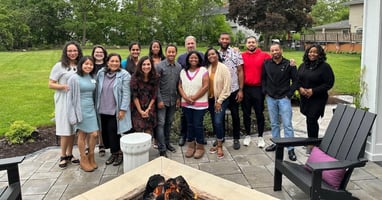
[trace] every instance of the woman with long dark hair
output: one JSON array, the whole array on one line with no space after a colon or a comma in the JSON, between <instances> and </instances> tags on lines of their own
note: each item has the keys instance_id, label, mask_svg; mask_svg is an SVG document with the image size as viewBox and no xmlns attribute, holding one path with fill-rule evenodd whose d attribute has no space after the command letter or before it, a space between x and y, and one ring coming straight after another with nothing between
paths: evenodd
<instances>
[{"instance_id":1,"label":"woman with long dark hair","mask_svg":"<svg viewBox=\"0 0 382 200\"><path fill-rule=\"evenodd\" d=\"M125 70L121 69L121 55L114 53L110 53L107 58L107 68L102 68L97 75L97 104L96 108L100 117L102 134L102 137L104 141L105 148L110 148L111 156L106 160L106 165L112 164L115 166L120 165L123 161L123 157L120 146L120 138L122 134L128 131L132 128L131 120L130 101L131 103L130 82L130 74Z\"/></svg>"},{"instance_id":2,"label":"woman with long dark hair","mask_svg":"<svg viewBox=\"0 0 382 200\"><path fill-rule=\"evenodd\" d=\"M67 97L67 93L70 89L67 82L70 76L76 73L77 69L77 65L78 61L82 58L82 50L79 45L79 44L73 41L69 41L71 42L66 43L62 51L61 60L54 65L51 71L49 78L49 88L55 90L54 98L55 108L56 135L60 137L61 155L59 165L60 168L66 168L68 163L74 163L78 164L79 160L73 156L72 152L73 148L75 133L73 127L69 122L68 118Z\"/></svg>"},{"instance_id":3,"label":"woman with long dark hair","mask_svg":"<svg viewBox=\"0 0 382 200\"><path fill-rule=\"evenodd\" d=\"M132 122L134 130L139 132L143 132L147 133L152 134L157 122L155 100L156 102L158 88L159 84L159 78L156 72L153 61L146 55L139 60L136 72L133 75L131 79L130 85L132 96Z\"/></svg>"},{"instance_id":4,"label":"woman with long dark hair","mask_svg":"<svg viewBox=\"0 0 382 200\"><path fill-rule=\"evenodd\" d=\"M90 172L98 168L94 157L94 153L98 131L99 130L97 117L95 109L94 95L96 87L96 82L93 76L94 66L94 61L92 56L85 56L78 62L77 69L77 73L71 76L68 81L69 88L67 101L68 103L68 115L70 124L74 125L75 130L78 134L78 147L81 159L80 164L81 168L86 172ZM86 141L88 141L89 148L88 150L88 154L86 154L85 149Z\"/></svg>"},{"instance_id":5,"label":"woman with long dark hair","mask_svg":"<svg viewBox=\"0 0 382 200\"><path fill-rule=\"evenodd\" d=\"M316 44L307 48L303 57L303 62L298 69L298 88L300 95L300 112L306 116L306 120L308 137L317 138L319 133L319 128L318 121L319 117L323 117L326 103L328 98L328 91L333 87L335 79L334 74L330 65L326 61L326 54L321 46ZM307 153L310 153L312 146L307 146Z\"/></svg>"}]
</instances>

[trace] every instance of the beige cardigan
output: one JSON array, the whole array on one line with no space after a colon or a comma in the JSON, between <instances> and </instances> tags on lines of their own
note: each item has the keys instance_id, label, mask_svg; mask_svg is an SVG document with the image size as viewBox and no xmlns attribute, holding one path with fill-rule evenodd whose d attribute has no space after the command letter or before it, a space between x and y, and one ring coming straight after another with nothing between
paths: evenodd
<instances>
[{"instance_id":1,"label":"beige cardigan","mask_svg":"<svg viewBox=\"0 0 382 200\"><path fill-rule=\"evenodd\" d=\"M228 69L223 63L219 62L218 63L215 73L214 79L213 86L215 101L221 104L225 100L230 96L231 92L231 75ZM211 73L212 67L211 65L207 67L210 75Z\"/></svg>"}]
</instances>

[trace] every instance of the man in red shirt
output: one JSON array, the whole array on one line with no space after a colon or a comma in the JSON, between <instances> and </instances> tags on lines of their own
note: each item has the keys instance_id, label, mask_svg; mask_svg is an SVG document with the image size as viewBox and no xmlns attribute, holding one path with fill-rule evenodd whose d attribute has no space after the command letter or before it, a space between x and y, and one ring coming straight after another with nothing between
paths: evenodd
<instances>
[{"instance_id":1,"label":"man in red shirt","mask_svg":"<svg viewBox=\"0 0 382 200\"><path fill-rule=\"evenodd\" d=\"M263 112L264 110L264 101L265 97L262 91L261 79L262 73L262 68L264 61L271 58L271 57L268 53L262 52L260 48L257 48L257 39L253 36L249 36L251 37L246 38L246 45L247 51L243 52L242 56L244 63L243 67L244 75L244 89L243 87L244 97L242 103L243 115L243 119L245 130L247 135L242 143L246 146L248 146L251 140L250 136L251 130L251 116L252 108L254 108L257 122L258 140L257 144L259 148L265 147L265 143L263 137L264 128L265 120Z\"/></svg>"}]
</instances>

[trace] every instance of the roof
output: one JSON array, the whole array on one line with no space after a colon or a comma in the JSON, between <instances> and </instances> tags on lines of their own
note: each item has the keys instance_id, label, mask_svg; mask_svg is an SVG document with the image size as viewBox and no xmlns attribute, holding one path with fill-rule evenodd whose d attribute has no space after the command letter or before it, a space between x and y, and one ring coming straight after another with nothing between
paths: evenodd
<instances>
[{"instance_id":1,"label":"roof","mask_svg":"<svg viewBox=\"0 0 382 200\"><path fill-rule=\"evenodd\" d=\"M349 21L350 20L344 20L342 21L336 22L328 24L325 24L320 26L312 27L313 30L322 30L324 27L326 30L339 29L350 29L351 27Z\"/></svg>"},{"instance_id":2,"label":"roof","mask_svg":"<svg viewBox=\"0 0 382 200\"><path fill-rule=\"evenodd\" d=\"M359 4L364 4L364 0L350 0L352 1L342 3L342 5L346 5L347 6Z\"/></svg>"}]
</instances>

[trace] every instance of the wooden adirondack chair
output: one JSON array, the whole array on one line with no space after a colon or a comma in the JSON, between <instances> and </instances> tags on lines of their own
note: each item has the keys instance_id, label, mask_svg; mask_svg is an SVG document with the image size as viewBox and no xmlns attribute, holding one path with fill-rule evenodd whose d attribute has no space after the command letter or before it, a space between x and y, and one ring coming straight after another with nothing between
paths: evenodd
<instances>
[{"instance_id":1,"label":"wooden adirondack chair","mask_svg":"<svg viewBox=\"0 0 382 200\"><path fill-rule=\"evenodd\" d=\"M22 162L25 158L25 156L20 156L18 157L0 159L0 171L5 170L7 170L8 182L8 186L4 187L5 188L0 188L0 200L22 200L20 179L19 175L18 164Z\"/></svg>"},{"instance_id":2,"label":"wooden adirondack chair","mask_svg":"<svg viewBox=\"0 0 382 200\"><path fill-rule=\"evenodd\" d=\"M345 189L355 168L365 166L367 161L364 156L366 141L377 115L366 111L341 104L338 105L323 138L275 138L271 140L277 145L275 155L274 191L280 191L282 188L282 175L286 176L293 183L310 196L310 199L358 199ZM284 147L291 146L301 146L311 144L318 145L319 148L328 155L339 160L334 162L306 163L312 169L312 173L306 169L303 164L294 163L283 160ZM330 169L346 169L346 172L338 189L336 189L322 180L322 171Z\"/></svg>"}]
</instances>

